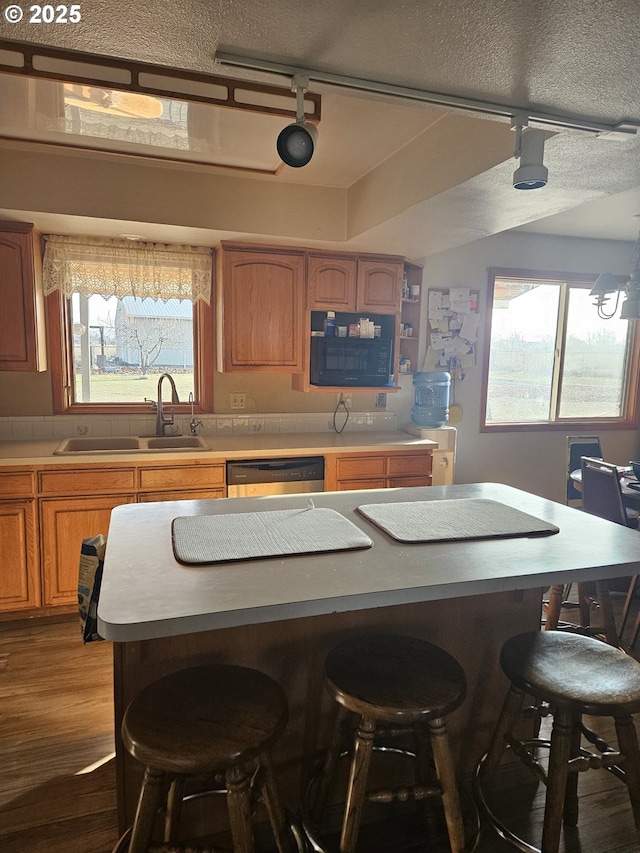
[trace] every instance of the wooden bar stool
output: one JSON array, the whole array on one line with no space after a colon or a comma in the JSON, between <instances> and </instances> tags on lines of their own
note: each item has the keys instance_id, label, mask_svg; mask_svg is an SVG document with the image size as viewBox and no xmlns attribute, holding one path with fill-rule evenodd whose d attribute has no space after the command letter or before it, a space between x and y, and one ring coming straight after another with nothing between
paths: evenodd
<instances>
[{"instance_id":1,"label":"wooden bar stool","mask_svg":"<svg viewBox=\"0 0 640 853\"><path fill-rule=\"evenodd\" d=\"M369 635L343 641L328 654L325 664L325 686L337 704L337 719L311 810L315 822L320 820L340 757L342 724L349 715L355 715L357 722L341 830L340 853L355 853L365 799L371 802L391 802L395 799L441 797L452 852L459 853L464 849L465 835L453 761L444 718L461 704L466 694L466 683L464 672L455 659L438 647L414 638L394 635ZM384 729L379 724L391 726L385 733L411 732L416 735L416 756L419 760L417 778L419 784L410 790L365 792L376 734ZM427 784L434 773L426 768L429 748L433 757L436 779Z\"/></svg>"},{"instance_id":2,"label":"wooden bar stool","mask_svg":"<svg viewBox=\"0 0 640 853\"><path fill-rule=\"evenodd\" d=\"M558 853L562 823L576 827L578 819L578 771L605 768L626 783L636 827L640 831L640 752L632 715L640 711L640 664L621 650L589 637L564 632L548 631L517 635L506 642L501 650L500 663L511 684L488 751L477 767L475 790L486 815L502 837L512 842L521 850L537 851L538 849L514 835L498 820L487 805L481 783L499 764L508 747L547 785L541 853ZM550 743L538 740L523 741L514 736L513 729L521 710L525 694L535 696L547 703L553 715L553 725ZM620 751L615 751L582 724L582 714L613 717ZM531 747L549 746L548 771L544 769ZM597 754L582 747L582 735L598 750Z\"/></svg>"},{"instance_id":3,"label":"wooden bar stool","mask_svg":"<svg viewBox=\"0 0 640 853\"><path fill-rule=\"evenodd\" d=\"M561 610L564 605L564 587L560 585L552 585L550 589L549 601L546 609L545 630L565 630L590 636L602 636L607 643L616 647L620 645L618 632L615 621L608 583L604 581L577 583L580 623L561 625L560 620ZM591 623L591 608L594 600L597 604L602 625L594 627Z\"/></svg>"},{"instance_id":4,"label":"wooden bar stool","mask_svg":"<svg viewBox=\"0 0 640 853\"><path fill-rule=\"evenodd\" d=\"M229 820L234 853L254 853L254 844L251 823L250 793L257 789L265 806L279 853L288 853L294 849L276 787L269 750L283 732L288 714L286 698L279 685L262 673L238 666L216 665L190 668L169 675L144 688L130 703L123 718L122 735L125 748L146 767L128 849L130 853L147 853L151 846L153 829L162 800L166 799L164 842L175 845L186 777L193 776L224 776Z\"/></svg>"}]
</instances>

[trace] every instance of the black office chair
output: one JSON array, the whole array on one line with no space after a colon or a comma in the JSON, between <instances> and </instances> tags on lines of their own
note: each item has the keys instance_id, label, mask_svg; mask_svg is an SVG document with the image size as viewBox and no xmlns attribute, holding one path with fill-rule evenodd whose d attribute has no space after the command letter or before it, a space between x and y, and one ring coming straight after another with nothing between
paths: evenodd
<instances>
[{"instance_id":1,"label":"black office chair","mask_svg":"<svg viewBox=\"0 0 640 853\"><path fill-rule=\"evenodd\" d=\"M581 457L586 456L586 457L603 459L603 456L599 436L594 436L579 435L577 436L567 436L567 465L566 476L567 480L566 495L566 504L572 506L582 506L582 494L576 487L574 482L570 479L570 472L581 469Z\"/></svg>"},{"instance_id":2,"label":"black office chair","mask_svg":"<svg viewBox=\"0 0 640 853\"><path fill-rule=\"evenodd\" d=\"M583 457L581 461L583 511L622 525L634 528L638 528L638 517L635 513L630 515L624 504L618 471L616 466L598 459ZM623 608L622 619L619 635L621 638L625 629L631 603L638 581L638 576L632 576ZM631 641L631 647L636 642L640 628L640 616Z\"/></svg>"}]
</instances>

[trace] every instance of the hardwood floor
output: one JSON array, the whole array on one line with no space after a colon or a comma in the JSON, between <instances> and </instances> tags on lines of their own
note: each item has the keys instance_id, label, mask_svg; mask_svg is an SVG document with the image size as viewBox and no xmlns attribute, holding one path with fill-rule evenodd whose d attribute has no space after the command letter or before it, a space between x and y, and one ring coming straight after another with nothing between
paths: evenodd
<instances>
[{"instance_id":1,"label":"hardwood floor","mask_svg":"<svg viewBox=\"0 0 640 853\"><path fill-rule=\"evenodd\" d=\"M0 846L3 850L21 853L110 853L117 837L116 817L112 689L112 647L106 642L83 645L77 617L68 617L61 621L37 619L25 626L3 625L0 636L0 656L3 671L0 681L2 773L0 787ZM97 769L87 770L97 763Z\"/></svg>"},{"instance_id":2,"label":"hardwood floor","mask_svg":"<svg viewBox=\"0 0 640 853\"><path fill-rule=\"evenodd\" d=\"M77 619L73 617L0 625L0 683L2 774L0 780L0 849L14 853L110 853L117 839L114 765L111 643L82 644ZM639 853L640 836L635 832L624 786L602 770L580 774L581 818L578 832L566 833L561 853ZM542 795L528 775L517 770L506 781L499 794L500 807L518 827L532 833L529 837L535 840L540 824ZM417 843L407 820L386 822L362 837L359 849L366 853L396 853L421 850L442 853L449 848L442 839ZM513 849L488 829L481 839L476 853L499 853ZM597 721L594 727L606 739L612 735L608 721ZM638 646L634 655L640 658Z\"/></svg>"}]
</instances>

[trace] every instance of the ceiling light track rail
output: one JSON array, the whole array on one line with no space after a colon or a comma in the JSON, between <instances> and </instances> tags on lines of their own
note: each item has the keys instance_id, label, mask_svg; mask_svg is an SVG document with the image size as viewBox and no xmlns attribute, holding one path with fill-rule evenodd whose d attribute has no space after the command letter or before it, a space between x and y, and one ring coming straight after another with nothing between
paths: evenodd
<instances>
[{"instance_id":1,"label":"ceiling light track rail","mask_svg":"<svg viewBox=\"0 0 640 853\"><path fill-rule=\"evenodd\" d=\"M215 59L220 65L270 73L292 78L296 75L303 75L313 82L416 102L422 102L452 109L472 112L506 119L525 114L529 121L552 127L590 132L599 135L622 139L634 136L639 126L624 120L612 125L587 117L562 116L534 109L513 106L440 93L431 92L387 83L325 72L298 66L294 66L220 52L216 52Z\"/></svg>"},{"instance_id":2,"label":"ceiling light track rail","mask_svg":"<svg viewBox=\"0 0 640 853\"><path fill-rule=\"evenodd\" d=\"M220 75L200 73L77 51L0 39L0 72L121 91L200 103L297 119L297 98L290 86L280 87L248 81L239 81ZM315 123L321 119L321 95L304 91L305 120ZM282 105L291 102L291 108Z\"/></svg>"}]
</instances>

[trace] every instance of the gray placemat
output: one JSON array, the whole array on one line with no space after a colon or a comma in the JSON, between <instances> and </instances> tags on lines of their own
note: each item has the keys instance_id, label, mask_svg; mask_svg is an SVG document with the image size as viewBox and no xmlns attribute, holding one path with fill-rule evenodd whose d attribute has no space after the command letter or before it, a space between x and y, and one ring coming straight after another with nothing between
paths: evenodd
<instances>
[{"instance_id":1,"label":"gray placemat","mask_svg":"<svg viewBox=\"0 0 640 853\"><path fill-rule=\"evenodd\" d=\"M540 535L547 535L560 532L557 526L496 501L484 499L453 499L442 500L370 504L357 507L357 511L395 539L404 542L426 542Z\"/></svg>"},{"instance_id":2,"label":"gray placemat","mask_svg":"<svg viewBox=\"0 0 640 853\"><path fill-rule=\"evenodd\" d=\"M298 554L367 548L373 545L372 540L351 522L334 510L326 508L299 509L197 516L176 517L172 523L172 539L174 554L178 561L187 564L203 564Z\"/></svg>"}]
</instances>

